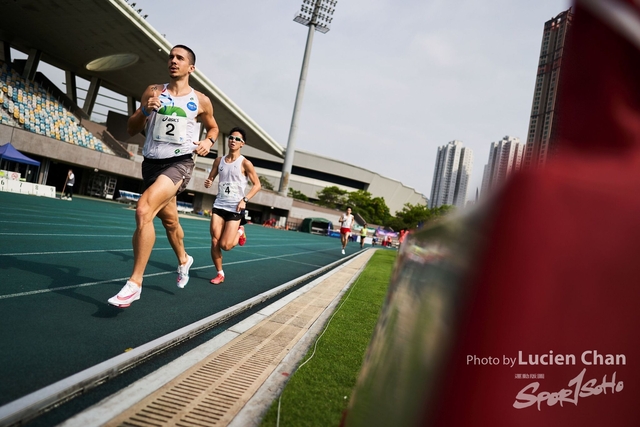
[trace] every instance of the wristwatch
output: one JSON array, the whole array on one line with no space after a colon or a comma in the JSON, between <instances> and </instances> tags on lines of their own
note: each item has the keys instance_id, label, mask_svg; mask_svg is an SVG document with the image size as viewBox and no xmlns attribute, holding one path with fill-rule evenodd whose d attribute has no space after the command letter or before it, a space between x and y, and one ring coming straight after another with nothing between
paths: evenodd
<instances>
[{"instance_id":1,"label":"wristwatch","mask_svg":"<svg viewBox=\"0 0 640 427\"><path fill-rule=\"evenodd\" d=\"M245 197L242 198L242 200L246 203L244 204L248 203L248 199Z\"/></svg>"}]
</instances>

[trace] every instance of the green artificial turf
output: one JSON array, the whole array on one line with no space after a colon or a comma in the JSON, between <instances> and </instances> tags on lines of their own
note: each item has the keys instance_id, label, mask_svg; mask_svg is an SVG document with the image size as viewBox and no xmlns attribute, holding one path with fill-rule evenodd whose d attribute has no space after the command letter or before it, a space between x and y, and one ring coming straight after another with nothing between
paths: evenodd
<instances>
[{"instance_id":1,"label":"green artificial turf","mask_svg":"<svg viewBox=\"0 0 640 427\"><path fill-rule=\"evenodd\" d=\"M384 301L397 252L388 250L377 250L357 280L345 294L329 322L324 333L320 335L316 347L312 346L287 384L280 398L279 426L338 426L343 412L346 408L353 389L369 343ZM262 426L277 426L279 400L276 399L262 421Z\"/></svg>"}]
</instances>

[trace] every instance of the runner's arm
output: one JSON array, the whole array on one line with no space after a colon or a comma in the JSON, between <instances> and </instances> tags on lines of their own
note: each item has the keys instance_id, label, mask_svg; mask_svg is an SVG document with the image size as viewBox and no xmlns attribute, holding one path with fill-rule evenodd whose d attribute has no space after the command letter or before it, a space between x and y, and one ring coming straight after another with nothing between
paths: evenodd
<instances>
[{"instance_id":1,"label":"runner's arm","mask_svg":"<svg viewBox=\"0 0 640 427\"><path fill-rule=\"evenodd\" d=\"M245 197L248 199L250 199L261 190L261 184L259 178L251 161L250 161L245 158L243 162L243 168L244 166L246 176L253 185L253 186L249 192Z\"/></svg>"},{"instance_id":2,"label":"runner's arm","mask_svg":"<svg viewBox=\"0 0 640 427\"><path fill-rule=\"evenodd\" d=\"M244 172L248 179L253 185L250 191L244 197L248 200L250 199L261 190L261 186L259 178L251 161L245 158L243 162L243 166ZM240 212L246 209L246 203L244 199L239 201L236 210Z\"/></svg>"},{"instance_id":3,"label":"runner's arm","mask_svg":"<svg viewBox=\"0 0 640 427\"><path fill-rule=\"evenodd\" d=\"M151 111L156 110L161 107L161 103L158 97L158 85L149 85L141 97L140 107L129 117L127 125L127 131L129 135L133 136L141 132L144 128L146 124L148 116L151 114Z\"/></svg>"},{"instance_id":4,"label":"runner's arm","mask_svg":"<svg viewBox=\"0 0 640 427\"><path fill-rule=\"evenodd\" d=\"M205 139L193 143L197 145L194 151L200 155L206 156L213 147L219 133L219 129L216 121L213 115L213 106L209 98L200 92L197 92L200 107L202 110L198 115L199 120L204 126L207 131Z\"/></svg>"},{"instance_id":5,"label":"runner's arm","mask_svg":"<svg viewBox=\"0 0 640 427\"><path fill-rule=\"evenodd\" d=\"M209 174L209 175L205 180L204 184L205 188L210 188L218 174L218 170L220 162L222 158L223 157L219 157L217 158L216 158L213 164L212 169Z\"/></svg>"}]
</instances>

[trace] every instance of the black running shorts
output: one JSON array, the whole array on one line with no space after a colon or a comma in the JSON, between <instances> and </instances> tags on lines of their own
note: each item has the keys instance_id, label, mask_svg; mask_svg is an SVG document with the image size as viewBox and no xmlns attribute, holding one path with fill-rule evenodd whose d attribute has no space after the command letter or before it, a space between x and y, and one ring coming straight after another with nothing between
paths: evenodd
<instances>
[{"instance_id":1,"label":"black running shorts","mask_svg":"<svg viewBox=\"0 0 640 427\"><path fill-rule=\"evenodd\" d=\"M233 212L218 208L213 208L213 214L215 214L219 216L226 221L241 221L244 216L244 212Z\"/></svg>"}]
</instances>

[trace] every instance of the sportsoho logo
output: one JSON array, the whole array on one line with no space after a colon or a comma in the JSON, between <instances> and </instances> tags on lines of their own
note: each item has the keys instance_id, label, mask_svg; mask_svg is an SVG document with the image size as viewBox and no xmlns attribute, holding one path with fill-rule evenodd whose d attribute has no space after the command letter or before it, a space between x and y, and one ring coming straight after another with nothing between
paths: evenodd
<instances>
[{"instance_id":1,"label":"sportsoho logo","mask_svg":"<svg viewBox=\"0 0 640 427\"><path fill-rule=\"evenodd\" d=\"M579 399L598 395L609 392L613 394L621 392L625 386L622 381L616 382L616 372L613 373L611 381L607 381L607 375L603 377L602 381L599 385L597 379L592 379L584 383L584 378L587 370L585 367L580 373L567 384L569 388L554 392L542 391L536 394L531 394L537 392L540 385L540 382L533 382L522 389L517 395L513 407L517 409L521 409L529 407L536 404L539 411L541 410L541 404L546 401L548 407L559 403L562 407L564 403L571 403L577 406Z\"/></svg>"},{"instance_id":2,"label":"sportsoho logo","mask_svg":"<svg viewBox=\"0 0 640 427\"><path fill-rule=\"evenodd\" d=\"M607 380L608 375L604 375L600 383L596 377L585 382L586 367L579 374L568 382L568 387L555 392L539 391L540 382L533 382L523 388L517 395L512 407L522 409L536 404L540 412L542 403L546 402L547 406L553 406L557 404L571 403L577 406L579 399L608 393L612 394L619 393L624 389L624 381L616 381L616 372L612 373L611 380ZM521 366L528 365L576 365L576 358L574 354L555 354L551 353L540 355L529 355L525 358L520 350L518 354L517 365ZM626 365L626 356L622 354L600 354L594 350L588 350L581 353L580 360L583 365Z\"/></svg>"}]
</instances>

